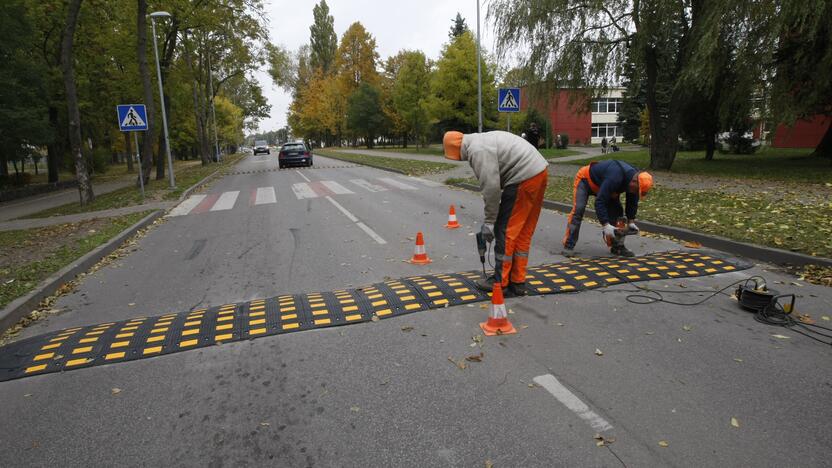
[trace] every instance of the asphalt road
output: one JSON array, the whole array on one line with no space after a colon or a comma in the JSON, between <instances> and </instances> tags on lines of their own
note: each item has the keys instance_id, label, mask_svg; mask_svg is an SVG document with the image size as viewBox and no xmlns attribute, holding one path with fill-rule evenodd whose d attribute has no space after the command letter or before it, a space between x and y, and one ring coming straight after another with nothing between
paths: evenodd
<instances>
[{"instance_id":1,"label":"asphalt road","mask_svg":"<svg viewBox=\"0 0 832 468\"><path fill-rule=\"evenodd\" d=\"M724 295L697 307L626 303L625 286L590 292L507 300L520 334L473 341L487 312L476 305L445 308L380 321L269 337L129 362L0 383L0 466L487 466L654 466L829 466L832 459L832 349L787 330L760 324ZM473 237L483 206L477 194L316 156L316 168L278 171L271 156L250 156L232 173L181 206L143 238L132 253L86 277L76 291L56 302L63 312L25 330L24 337L72 326L173 312L287 293L329 290L429 272L454 272L479 268ZM654 288L696 290L725 285L755 273L765 276L774 287L799 293L798 309L819 320L832 306L831 292L759 266L751 270L703 278L641 283ZM531 264L565 260L548 252L561 238L565 221L559 213L543 212L531 253ZM413 237L422 230L433 263L422 267L402 262L413 253ZM597 226L587 224L578 249L586 255L603 255ZM630 245L638 253L682 248L674 242L641 237ZM454 203L463 228L452 231L444 228L449 204ZM451 362L482 352L482 360L461 369ZM597 447L596 433L615 442ZM673 298L692 302L702 297L692 294Z\"/></svg>"}]
</instances>

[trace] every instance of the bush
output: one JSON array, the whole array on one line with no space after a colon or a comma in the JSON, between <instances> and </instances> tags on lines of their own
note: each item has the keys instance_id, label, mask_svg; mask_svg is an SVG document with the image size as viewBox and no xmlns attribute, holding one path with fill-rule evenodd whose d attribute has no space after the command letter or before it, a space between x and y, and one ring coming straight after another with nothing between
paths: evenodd
<instances>
[{"instance_id":1,"label":"bush","mask_svg":"<svg viewBox=\"0 0 832 468\"><path fill-rule=\"evenodd\" d=\"M111 157L111 150L104 148L95 148L89 157L90 168L92 173L102 174L106 173L109 168Z\"/></svg>"}]
</instances>

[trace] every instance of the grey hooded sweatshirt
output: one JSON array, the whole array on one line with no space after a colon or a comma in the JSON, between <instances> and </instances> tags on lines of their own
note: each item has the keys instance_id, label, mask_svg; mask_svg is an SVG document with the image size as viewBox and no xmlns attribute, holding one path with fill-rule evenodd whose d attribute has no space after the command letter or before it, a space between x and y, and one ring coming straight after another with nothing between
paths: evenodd
<instances>
[{"instance_id":1,"label":"grey hooded sweatshirt","mask_svg":"<svg viewBox=\"0 0 832 468\"><path fill-rule=\"evenodd\" d=\"M505 131L491 131L483 133L464 135L460 151L460 160L468 161L480 183L481 191L484 201L485 223L495 224L500 205L502 190L507 186L521 183L537 175L548 168L548 163L534 147L521 137Z\"/></svg>"}]
</instances>

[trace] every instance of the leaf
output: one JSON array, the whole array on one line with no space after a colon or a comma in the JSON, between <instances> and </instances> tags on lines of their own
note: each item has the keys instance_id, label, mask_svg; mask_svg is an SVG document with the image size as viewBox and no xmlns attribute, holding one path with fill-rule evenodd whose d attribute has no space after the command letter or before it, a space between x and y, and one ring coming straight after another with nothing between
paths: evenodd
<instances>
[{"instance_id":1,"label":"leaf","mask_svg":"<svg viewBox=\"0 0 832 468\"><path fill-rule=\"evenodd\" d=\"M473 362L482 362L482 357L483 359L484 355L482 352L477 355L471 355L465 358L466 361Z\"/></svg>"},{"instance_id":2,"label":"leaf","mask_svg":"<svg viewBox=\"0 0 832 468\"><path fill-rule=\"evenodd\" d=\"M360 407L356 406L351 406L350 409L350 411L354 412L358 412L360 411Z\"/></svg>"},{"instance_id":3,"label":"leaf","mask_svg":"<svg viewBox=\"0 0 832 468\"><path fill-rule=\"evenodd\" d=\"M650 331L644 333L647 335L652 335L656 332Z\"/></svg>"},{"instance_id":4,"label":"leaf","mask_svg":"<svg viewBox=\"0 0 832 468\"><path fill-rule=\"evenodd\" d=\"M740 362L743 362L743 359L739 358L734 358L734 361L742 363Z\"/></svg>"},{"instance_id":5,"label":"leaf","mask_svg":"<svg viewBox=\"0 0 832 468\"><path fill-rule=\"evenodd\" d=\"M456 360L449 356L447 359L455 365L461 370L467 369L467 365L464 360L461 360L457 362Z\"/></svg>"},{"instance_id":6,"label":"leaf","mask_svg":"<svg viewBox=\"0 0 832 468\"><path fill-rule=\"evenodd\" d=\"M112 388L111 390L111 394L116 395L122 392L122 389L118 388Z\"/></svg>"},{"instance_id":7,"label":"leaf","mask_svg":"<svg viewBox=\"0 0 832 468\"><path fill-rule=\"evenodd\" d=\"M260 422L260 426L266 427L270 426L270 423L266 422Z\"/></svg>"},{"instance_id":8,"label":"leaf","mask_svg":"<svg viewBox=\"0 0 832 468\"><path fill-rule=\"evenodd\" d=\"M773 334L772 337L780 339L789 339L789 337L784 335L778 334Z\"/></svg>"},{"instance_id":9,"label":"leaf","mask_svg":"<svg viewBox=\"0 0 832 468\"><path fill-rule=\"evenodd\" d=\"M694 241L688 241L683 244L685 248L697 249L702 247L702 244L698 242Z\"/></svg>"},{"instance_id":10,"label":"leaf","mask_svg":"<svg viewBox=\"0 0 832 468\"><path fill-rule=\"evenodd\" d=\"M665 448L666 448L670 445L669 444L668 442L664 440L660 440L658 443L659 446Z\"/></svg>"},{"instance_id":11,"label":"leaf","mask_svg":"<svg viewBox=\"0 0 832 468\"><path fill-rule=\"evenodd\" d=\"M829 316L824 315L820 317L822 318L821 319L825 321L829 321L831 320Z\"/></svg>"},{"instance_id":12,"label":"leaf","mask_svg":"<svg viewBox=\"0 0 832 468\"><path fill-rule=\"evenodd\" d=\"M378 322L380 319L380 317L376 315L374 315L371 317L371 321L374 322Z\"/></svg>"},{"instance_id":13,"label":"leaf","mask_svg":"<svg viewBox=\"0 0 832 468\"><path fill-rule=\"evenodd\" d=\"M681 328L684 328L682 329L686 331L690 331L692 330L692 326L688 325L685 325Z\"/></svg>"},{"instance_id":14,"label":"leaf","mask_svg":"<svg viewBox=\"0 0 832 468\"><path fill-rule=\"evenodd\" d=\"M739 422L738 421L735 417L732 417L730 421L732 427L739 428L740 426Z\"/></svg>"},{"instance_id":15,"label":"leaf","mask_svg":"<svg viewBox=\"0 0 832 468\"><path fill-rule=\"evenodd\" d=\"M484 465L485 468L493 468L493 462L490 460L485 460Z\"/></svg>"},{"instance_id":16,"label":"leaf","mask_svg":"<svg viewBox=\"0 0 832 468\"><path fill-rule=\"evenodd\" d=\"M596 348L595 353L598 356L603 356L604 353L600 350L601 349Z\"/></svg>"},{"instance_id":17,"label":"leaf","mask_svg":"<svg viewBox=\"0 0 832 468\"><path fill-rule=\"evenodd\" d=\"M127 304L129 305L127 306L132 307L136 305L136 303L131 303L133 302Z\"/></svg>"},{"instance_id":18,"label":"leaf","mask_svg":"<svg viewBox=\"0 0 832 468\"><path fill-rule=\"evenodd\" d=\"M561 322L557 322L556 325L556 326L563 327L564 325L565 324Z\"/></svg>"},{"instance_id":19,"label":"leaf","mask_svg":"<svg viewBox=\"0 0 832 468\"><path fill-rule=\"evenodd\" d=\"M404 332L409 332L413 330L415 328L412 326L403 326L402 328L401 326L401 331Z\"/></svg>"}]
</instances>

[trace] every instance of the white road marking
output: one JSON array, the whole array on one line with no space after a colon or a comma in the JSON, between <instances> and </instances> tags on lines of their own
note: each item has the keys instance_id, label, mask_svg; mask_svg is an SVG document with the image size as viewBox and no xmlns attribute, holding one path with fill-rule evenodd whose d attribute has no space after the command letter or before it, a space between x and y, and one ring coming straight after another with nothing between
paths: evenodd
<instances>
[{"instance_id":1,"label":"white road marking","mask_svg":"<svg viewBox=\"0 0 832 468\"><path fill-rule=\"evenodd\" d=\"M438 187L443 185L443 184L430 180L416 177L408 176L400 176L401 179L413 181L418 182L428 187Z\"/></svg>"},{"instance_id":2,"label":"white road marking","mask_svg":"<svg viewBox=\"0 0 832 468\"><path fill-rule=\"evenodd\" d=\"M273 187L259 187L256 192L255 205L267 204L276 203L276 196L275 191Z\"/></svg>"},{"instance_id":3,"label":"white road marking","mask_svg":"<svg viewBox=\"0 0 832 468\"><path fill-rule=\"evenodd\" d=\"M417 188L408 184L399 181L392 178L379 178L377 179L388 185L404 190L417 190Z\"/></svg>"},{"instance_id":4,"label":"white road marking","mask_svg":"<svg viewBox=\"0 0 832 468\"><path fill-rule=\"evenodd\" d=\"M226 191L219 197L210 210L211 211L218 211L229 210L233 208L240 192L238 191Z\"/></svg>"},{"instance_id":5,"label":"white road marking","mask_svg":"<svg viewBox=\"0 0 832 468\"><path fill-rule=\"evenodd\" d=\"M295 195L298 199L313 198L317 198L318 194L306 183L296 183L292 185L292 189Z\"/></svg>"},{"instance_id":6,"label":"white road marking","mask_svg":"<svg viewBox=\"0 0 832 468\"><path fill-rule=\"evenodd\" d=\"M329 196L324 197L329 201L338 209L349 219L372 238L375 241L379 244L386 244L387 242L368 226L362 222L350 212L331 197Z\"/></svg>"},{"instance_id":7,"label":"white road marking","mask_svg":"<svg viewBox=\"0 0 832 468\"><path fill-rule=\"evenodd\" d=\"M202 194L200 195L193 195L181 203L172 210L167 216L169 217L186 215L198 205L205 199L207 195Z\"/></svg>"},{"instance_id":8,"label":"white road marking","mask_svg":"<svg viewBox=\"0 0 832 468\"><path fill-rule=\"evenodd\" d=\"M533 381L545 389L550 393L570 410L574 412L579 417L589 423L592 428L599 432L607 431L613 428L608 422L592 410L575 395L558 381L553 375L549 374L534 377Z\"/></svg>"},{"instance_id":9,"label":"white road marking","mask_svg":"<svg viewBox=\"0 0 832 468\"><path fill-rule=\"evenodd\" d=\"M306 182L310 182L312 181L301 172L302 171L297 170L296 171Z\"/></svg>"},{"instance_id":10,"label":"white road marking","mask_svg":"<svg viewBox=\"0 0 832 468\"><path fill-rule=\"evenodd\" d=\"M321 181L321 184L331 191L335 194L353 194L354 192L348 189L342 185L337 182L333 181Z\"/></svg>"},{"instance_id":11,"label":"white road marking","mask_svg":"<svg viewBox=\"0 0 832 468\"><path fill-rule=\"evenodd\" d=\"M380 192L389 190L386 187L374 184L366 180L362 179L353 179L349 181L358 186L371 192Z\"/></svg>"}]
</instances>

